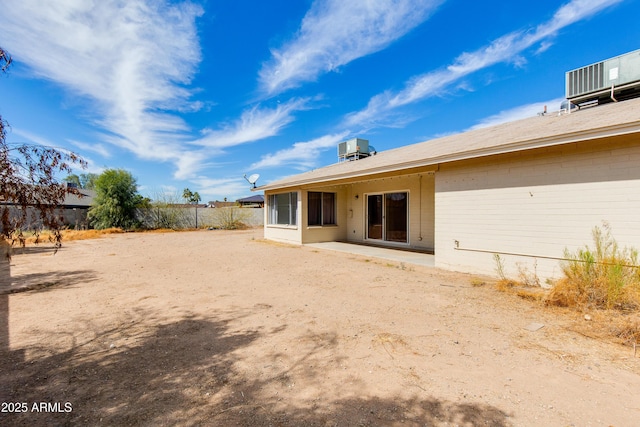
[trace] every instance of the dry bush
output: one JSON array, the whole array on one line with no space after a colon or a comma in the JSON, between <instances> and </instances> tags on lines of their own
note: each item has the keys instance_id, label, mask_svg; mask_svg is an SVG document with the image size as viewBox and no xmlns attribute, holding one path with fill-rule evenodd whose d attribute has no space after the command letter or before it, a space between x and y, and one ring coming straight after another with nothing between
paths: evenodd
<instances>
[{"instance_id":1,"label":"dry bush","mask_svg":"<svg viewBox=\"0 0 640 427\"><path fill-rule=\"evenodd\" d=\"M635 344L640 343L640 315L636 315L634 316L626 316L622 318L618 318L614 321L609 323L609 330L611 334L621 340L625 344Z\"/></svg>"},{"instance_id":2,"label":"dry bush","mask_svg":"<svg viewBox=\"0 0 640 427\"><path fill-rule=\"evenodd\" d=\"M247 224L248 220L251 216L251 212L243 208L235 206L233 207L229 207L215 208L214 214L216 226L219 228L227 230L242 230L250 228Z\"/></svg>"},{"instance_id":3,"label":"dry bush","mask_svg":"<svg viewBox=\"0 0 640 427\"><path fill-rule=\"evenodd\" d=\"M561 265L564 277L556 282L547 300L549 304L568 307L587 307L611 309L634 310L640 308L640 269L637 265L638 254L635 249L626 247L621 249L611 234L610 227L605 222L602 228L596 226L593 230L594 249L586 247L573 253L566 250L564 255L566 259Z\"/></svg>"},{"instance_id":4,"label":"dry bush","mask_svg":"<svg viewBox=\"0 0 640 427\"><path fill-rule=\"evenodd\" d=\"M589 321L586 320L587 315L581 312L577 313L574 309L558 308L560 310L571 310L562 312L562 315L571 318L573 313L574 320L569 327L569 329L590 338L604 340L627 346L636 347L640 347L640 313L636 313L622 312L618 310L590 310L588 314Z\"/></svg>"}]
</instances>

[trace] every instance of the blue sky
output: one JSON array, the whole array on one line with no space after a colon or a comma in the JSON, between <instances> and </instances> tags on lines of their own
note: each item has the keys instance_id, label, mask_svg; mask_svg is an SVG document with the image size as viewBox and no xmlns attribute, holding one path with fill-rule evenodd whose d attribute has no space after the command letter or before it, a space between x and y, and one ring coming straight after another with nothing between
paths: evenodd
<instances>
[{"instance_id":1,"label":"blue sky","mask_svg":"<svg viewBox=\"0 0 640 427\"><path fill-rule=\"evenodd\" d=\"M126 168L137 178L140 192L151 197L188 188L199 192L205 201L252 195L243 174L260 173L259 184L337 162L336 144L353 136L368 139L378 152L470 129L534 115L546 106L555 111L564 95L564 72L640 48L640 0L572 0L565 2L534 1L390 0L269 0L234 0L179 2L156 0L8 0L0 12L0 45L12 55L14 63L7 76L0 76L0 113L11 125L8 142L40 143L76 152L89 162L88 171L98 173L105 168Z\"/></svg>"}]
</instances>

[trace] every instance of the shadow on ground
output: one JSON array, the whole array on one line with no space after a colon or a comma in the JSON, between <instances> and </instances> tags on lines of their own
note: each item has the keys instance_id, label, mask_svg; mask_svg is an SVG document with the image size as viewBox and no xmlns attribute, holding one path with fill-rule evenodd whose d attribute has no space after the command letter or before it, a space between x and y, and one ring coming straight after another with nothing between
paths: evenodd
<instances>
[{"instance_id":1,"label":"shadow on ground","mask_svg":"<svg viewBox=\"0 0 640 427\"><path fill-rule=\"evenodd\" d=\"M54 287L58 288L63 287L70 287L76 285L91 282L97 278L94 271L90 270L78 270L74 271L54 272L20 274L16 275L4 274L0 275L0 294L6 294L30 291L43 291L49 288Z\"/></svg>"},{"instance_id":2,"label":"shadow on ground","mask_svg":"<svg viewBox=\"0 0 640 427\"><path fill-rule=\"evenodd\" d=\"M61 353L47 355L46 348L33 354L46 354L26 361L0 357L0 400L7 402L25 402L28 406L26 413L0 414L0 424L32 426L67 425L139 425L302 426L473 425L509 426L506 414L497 408L481 404L462 404L430 398L397 399L366 396L343 399L320 397L303 404L296 394L278 393L289 379L304 377L310 384L319 384L330 365L317 362L325 357L315 357L314 353L333 352L336 339L334 335L310 335L307 350L294 357L296 363L273 369L266 374L248 374L266 371L264 355L251 354L251 345L258 340L268 340L270 335L279 333L283 328L266 331L233 331L229 326L231 320L188 318L158 326L141 325L146 321L157 325L158 321L148 317L144 321L97 333L94 338ZM33 402L57 403L56 412L33 412ZM66 401L72 405L71 412L64 412Z\"/></svg>"},{"instance_id":3,"label":"shadow on ground","mask_svg":"<svg viewBox=\"0 0 640 427\"><path fill-rule=\"evenodd\" d=\"M11 248L11 256L20 255L48 254L54 254L63 250L64 250L64 247L56 248L52 244L46 243L41 243L37 245L32 245L23 247L16 245Z\"/></svg>"}]
</instances>

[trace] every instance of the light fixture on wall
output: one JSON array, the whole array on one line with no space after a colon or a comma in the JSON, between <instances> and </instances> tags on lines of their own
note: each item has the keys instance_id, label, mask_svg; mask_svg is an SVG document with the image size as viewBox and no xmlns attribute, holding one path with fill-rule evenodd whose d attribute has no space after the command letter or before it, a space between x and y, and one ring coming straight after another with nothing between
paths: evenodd
<instances>
[{"instance_id":1,"label":"light fixture on wall","mask_svg":"<svg viewBox=\"0 0 640 427\"><path fill-rule=\"evenodd\" d=\"M358 199L359 197L359 196L357 193L355 196L355 199Z\"/></svg>"}]
</instances>

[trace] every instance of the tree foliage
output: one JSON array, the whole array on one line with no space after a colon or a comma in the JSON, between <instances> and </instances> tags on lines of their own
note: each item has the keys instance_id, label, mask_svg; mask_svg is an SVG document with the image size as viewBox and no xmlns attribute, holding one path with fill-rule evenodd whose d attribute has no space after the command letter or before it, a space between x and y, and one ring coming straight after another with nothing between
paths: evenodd
<instances>
[{"instance_id":1,"label":"tree foliage","mask_svg":"<svg viewBox=\"0 0 640 427\"><path fill-rule=\"evenodd\" d=\"M8 125L0 115L0 222L2 238L25 245L23 230L35 219L39 219L39 224L52 231L51 238L58 248L61 243L60 229L64 226L58 209L63 202L67 193L74 193L78 194L76 190L68 189L58 181L57 176L61 173L71 173L73 164L86 168L86 162L76 154L38 145L14 144L6 142L6 133ZM5 72L11 62L9 55L0 47L0 71ZM38 233L39 227L33 230Z\"/></svg>"},{"instance_id":2,"label":"tree foliage","mask_svg":"<svg viewBox=\"0 0 640 427\"><path fill-rule=\"evenodd\" d=\"M99 175L94 173L83 173L81 174L71 174L64 178L64 181L70 183L75 184L78 188L90 190L95 190L95 182Z\"/></svg>"},{"instance_id":3,"label":"tree foliage","mask_svg":"<svg viewBox=\"0 0 640 427\"><path fill-rule=\"evenodd\" d=\"M179 230L191 227L191 219L190 210L184 208L183 201L184 197L181 197L177 192L173 193L163 191L159 191L154 195L150 210L146 210L146 225L158 229L168 229Z\"/></svg>"},{"instance_id":4,"label":"tree foliage","mask_svg":"<svg viewBox=\"0 0 640 427\"><path fill-rule=\"evenodd\" d=\"M6 72L12 62L12 59L9 54L0 47L0 72Z\"/></svg>"},{"instance_id":5,"label":"tree foliage","mask_svg":"<svg viewBox=\"0 0 640 427\"><path fill-rule=\"evenodd\" d=\"M192 203L196 204L202 200L201 197L198 192L191 192L190 189L186 188L183 191L183 197L188 203Z\"/></svg>"},{"instance_id":6,"label":"tree foliage","mask_svg":"<svg viewBox=\"0 0 640 427\"><path fill-rule=\"evenodd\" d=\"M95 179L95 186L96 196L93 204L88 213L89 220L94 228L101 229L116 227L126 229L136 228L139 224L136 218L136 214L137 208L147 205L149 201L138 194L136 180L129 172L121 169L107 169Z\"/></svg>"}]
</instances>

